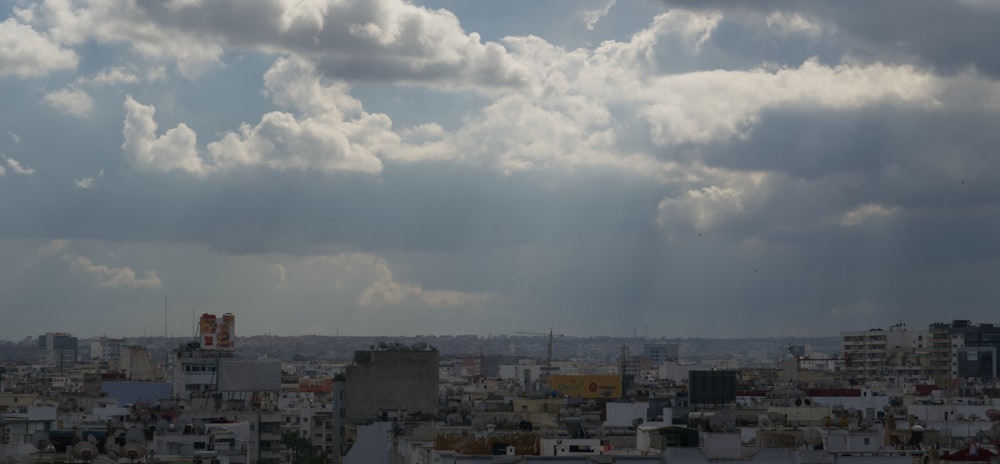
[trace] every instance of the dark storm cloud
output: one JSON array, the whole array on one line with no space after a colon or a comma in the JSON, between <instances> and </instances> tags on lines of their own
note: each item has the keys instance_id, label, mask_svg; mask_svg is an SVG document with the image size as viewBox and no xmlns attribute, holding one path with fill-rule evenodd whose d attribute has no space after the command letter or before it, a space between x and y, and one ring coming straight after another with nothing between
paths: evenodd
<instances>
[{"instance_id":1,"label":"dark storm cloud","mask_svg":"<svg viewBox=\"0 0 1000 464\"><path fill-rule=\"evenodd\" d=\"M716 9L733 12L750 11L764 15L777 11L794 12L816 17L826 27L833 26L840 36L832 38L840 47L843 53L861 59L887 60L932 66L940 72L952 73L971 68L995 77L1000 75L1000 55L995 53L993 44L1000 42L1000 30L996 26L1000 20L1000 6L987 2L952 0L948 1L928 0L892 0L879 2L826 0L805 2L790 0L771 0L748 2L725 0L665 0L667 6L700 9Z\"/></svg>"},{"instance_id":2,"label":"dark storm cloud","mask_svg":"<svg viewBox=\"0 0 1000 464\"><path fill-rule=\"evenodd\" d=\"M689 150L683 156L687 159L699 159L710 165L743 171L761 170L785 173L794 177L812 179L835 174L850 173L879 178L897 190L894 201L907 201L900 196L927 196L919 201L954 201L955 188L964 180L981 188L992 174L1000 171L1000 159L992 155L1000 142L1000 136L995 129L995 113L986 111L915 111L910 108L875 107L859 110L824 110L816 108L771 109L763 112L759 121L744 139L734 139ZM963 195L973 193L965 189Z\"/></svg>"}]
</instances>

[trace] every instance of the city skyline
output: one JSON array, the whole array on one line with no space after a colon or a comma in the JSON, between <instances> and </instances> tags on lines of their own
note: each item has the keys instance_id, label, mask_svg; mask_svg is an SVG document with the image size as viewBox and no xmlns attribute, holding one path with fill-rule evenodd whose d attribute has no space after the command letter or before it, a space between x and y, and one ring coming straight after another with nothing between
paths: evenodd
<instances>
[{"instance_id":1,"label":"city skyline","mask_svg":"<svg viewBox=\"0 0 1000 464\"><path fill-rule=\"evenodd\" d=\"M0 340L17 340L54 330L86 337L142 333L187 336L195 313L236 314L238 335L492 333L549 332L586 336L735 337L827 336L903 322L918 327L959 318L992 323L1000 288L989 284L998 268L1000 141L1000 59L992 50L1000 6L978 1L795 2L559 0L496 2L465 0L307 2L165 1L0 2L0 291Z\"/></svg>"}]
</instances>

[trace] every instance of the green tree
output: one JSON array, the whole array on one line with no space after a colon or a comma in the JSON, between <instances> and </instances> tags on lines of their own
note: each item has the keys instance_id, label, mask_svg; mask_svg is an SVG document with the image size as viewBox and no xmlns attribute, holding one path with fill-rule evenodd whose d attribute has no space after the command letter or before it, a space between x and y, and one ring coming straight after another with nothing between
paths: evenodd
<instances>
[{"instance_id":1,"label":"green tree","mask_svg":"<svg viewBox=\"0 0 1000 464\"><path fill-rule=\"evenodd\" d=\"M299 431L283 432L281 442L285 450L286 458L286 462L293 464L325 464L326 460L325 454L321 446L313 446L310 439L301 435Z\"/></svg>"}]
</instances>

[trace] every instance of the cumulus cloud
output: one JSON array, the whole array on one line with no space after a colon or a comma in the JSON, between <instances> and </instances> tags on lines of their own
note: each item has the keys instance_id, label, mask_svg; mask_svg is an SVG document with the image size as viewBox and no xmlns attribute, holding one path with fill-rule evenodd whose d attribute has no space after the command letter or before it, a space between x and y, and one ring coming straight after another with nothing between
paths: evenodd
<instances>
[{"instance_id":1,"label":"cumulus cloud","mask_svg":"<svg viewBox=\"0 0 1000 464\"><path fill-rule=\"evenodd\" d=\"M746 135L760 119L762 110L779 107L810 106L846 110L881 103L896 104L927 108L934 105L938 81L932 76L907 65L895 66L882 64L862 65L846 63L835 66L826 66L811 58L797 68L759 69L748 71L708 71L659 77L654 84L636 94L640 98L646 98L651 103L641 111L651 127L652 141L664 146L686 143L709 143Z\"/></svg>"},{"instance_id":2,"label":"cumulus cloud","mask_svg":"<svg viewBox=\"0 0 1000 464\"><path fill-rule=\"evenodd\" d=\"M369 253L346 253L334 255L313 256L281 265L281 270L274 266L274 272L287 277L286 285L305 290L304 281L312 280L312 284L332 289L336 294L353 298L361 308L374 309L440 309L479 305L489 300L491 295L479 292L467 292L444 289L427 289L420 285L396 280L389 264L383 257Z\"/></svg>"},{"instance_id":3,"label":"cumulus cloud","mask_svg":"<svg viewBox=\"0 0 1000 464\"><path fill-rule=\"evenodd\" d=\"M325 83L309 62L295 58L282 58L277 60L264 76L265 89L276 104L290 110L265 113L256 125L242 124L238 132L226 132L220 139L207 144L205 157L198 152L195 132L183 123L159 136L156 135L155 106L140 104L130 96L126 98L123 152L140 169L163 172L177 170L199 175L204 175L244 166L264 166L277 170L312 170L329 172L346 171L378 174L383 169L379 154L399 147L400 138L392 129L392 123L388 116L364 111L360 102L349 95L347 86L342 83Z\"/></svg>"},{"instance_id":4,"label":"cumulus cloud","mask_svg":"<svg viewBox=\"0 0 1000 464\"><path fill-rule=\"evenodd\" d=\"M58 239L56 240L52 240L49 244L38 249L38 254L45 256L51 256L59 253L67 247L70 240Z\"/></svg>"},{"instance_id":5,"label":"cumulus cloud","mask_svg":"<svg viewBox=\"0 0 1000 464\"><path fill-rule=\"evenodd\" d=\"M142 277L138 277L135 271L129 267L111 267L104 265L96 265L90 259L81 256L69 257L72 267L97 278L100 286L104 287L117 288L121 287L130 288L136 288L157 289L161 287L161 281L156 272L152 270L148 270L143 273Z\"/></svg>"},{"instance_id":6,"label":"cumulus cloud","mask_svg":"<svg viewBox=\"0 0 1000 464\"><path fill-rule=\"evenodd\" d=\"M93 75L79 79L78 82L87 84L109 86L127 84L137 84L140 80L138 76L122 67L112 67L104 69Z\"/></svg>"},{"instance_id":7,"label":"cumulus cloud","mask_svg":"<svg viewBox=\"0 0 1000 464\"><path fill-rule=\"evenodd\" d=\"M735 172L702 168L693 169L692 173L698 172L701 179L691 183L704 183L708 185L688 189L680 195L665 198L659 203L657 221L662 228L669 231L677 225L682 225L702 231L711 230L735 216L745 215L749 209L758 207L762 199L766 194L772 176L764 172Z\"/></svg>"},{"instance_id":8,"label":"cumulus cloud","mask_svg":"<svg viewBox=\"0 0 1000 464\"><path fill-rule=\"evenodd\" d=\"M395 281L388 263L382 258L368 255L354 257L366 262L375 276L375 281L359 295L358 302L362 307L375 308L387 306L412 305L419 307L430 307L435 308L460 306L483 302L489 298L487 294L462 292L450 290L435 290L425 289L419 285L403 283Z\"/></svg>"},{"instance_id":9,"label":"cumulus cloud","mask_svg":"<svg viewBox=\"0 0 1000 464\"><path fill-rule=\"evenodd\" d=\"M143 105L127 95L124 105L126 113L123 130L124 141L121 148L127 157L138 169L161 172L167 172L177 170L199 175L206 174L206 167L197 152L195 132L183 123L157 136L157 125L154 120L155 108L151 105Z\"/></svg>"},{"instance_id":10,"label":"cumulus cloud","mask_svg":"<svg viewBox=\"0 0 1000 464\"><path fill-rule=\"evenodd\" d=\"M723 17L722 13L717 11L699 11L680 9L674 9L656 16L648 27L633 34L627 42L605 41L593 52L597 55L604 57L604 62L627 62L634 65L651 65L656 63L654 52L661 41L673 39L684 45L690 52L697 53L702 45L709 40Z\"/></svg>"},{"instance_id":11,"label":"cumulus cloud","mask_svg":"<svg viewBox=\"0 0 1000 464\"><path fill-rule=\"evenodd\" d=\"M30 175L34 173L34 169L20 162L13 158L7 158L6 161L8 167L13 173L21 175Z\"/></svg>"},{"instance_id":12,"label":"cumulus cloud","mask_svg":"<svg viewBox=\"0 0 1000 464\"><path fill-rule=\"evenodd\" d=\"M581 17L585 25L588 30L593 30L600 19L607 15L616 2L616 0L608 0L605 6L601 8L584 10L580 12Z\"/></svg>"},{"instance_id":13,"label":"cumulus cloud","mask_svg":"<svg viewBox=\"0 0 1000 464\"><path fill-rule=\"evenodd\" d=\"M840 217L840 225L847 227L851 227L859 225L874 218L891 216L897 213L898 207L889 207L879 204L869 203L857 207L856 209L846 212Z\"/></svg>"},{"instance_id":14,"label":"cumulus cloud","mask_svg":"<svg viewBox=\"0 0 1000 464\"><path fill-rule=\"evenodd\" d=\"M821 25L817 22L813 21L798 13L788 13L780 11L776 11L766 16L765 21L767 27L773 29L780 35L797 35L814 36L819 35L822 31Z\"/></svg>"},{"instance_id":15,"label":"cumulus cloud","mask_svg":"<svg viewBox=\"0 0 1000 464\"><path fill-rule=\"evenodd\" d=\"M53 71L76 68L78 61L77 55L72 50L64 49L55 41L35 30L32 26L19 23L12 17L0 23L0 64L0 78L9 76L24 78L43 76Z\"/></svg>"},{"instance_id":16,"label":"cumulus cloud","mask_svg":"<svg viewBox=\"0 0 1000 464\"><path fill-rule=\"evenodd\" d=\"M54 40L74 46L88 40L128 46L147 59L174 62L182 73L192 76L219 62L225 47L295 54L321 64L321 69L333 76L377 80L409 80L447 88L489 88L521 85L528 78L525 72L498 43L483 43L478 33L465 33L456 17L446 10L432 10L400 0L375 0L363 2L290 2L275 0L247 3L233 0L210 2L134 2L93 0L74 3L52 1L18 10L33 24L47 28Z\"/></svg>"},{"instance_id":17,"label":"cumulus cloud","mask_svg":"<svg viewBox=\"0 0 1000 464\"><path fill-rule=\"evenodd\" d=\"M75 181L76 186L81 189L88 189L92 187L94 183L94 179L91 177L85 177Z\"/></svg>"},{"instance_id":18,"label":"cumulus cloud","mask_svg":"<svg viewBox=\"0 0 1000 464\"><path fill-rule=\"evenodd\" d=\"M14 143L20 143L21 139L20 135L13 131L8 131L8 135Z\"/></svg>"},{"instance_id":19,"label":"cumulus cloud","mask_svg":"<svg viewBox=\"0 0 1000 464\"><path fill-rule=\"evenodd\" d=\"M60 111L73 116L80 117L86 116L92 111L94 104L93 99L84 91L80 89L70 88L66 88L47 93L42 100L50 106Z\"/></svg>"},{"instance_id":20,"label":"cumulus cloud","mask_svg":"<svg viewBox=\"0 0 1000 464\"><path fill-rule=\"evenodd\" d=\"M264 76L265 88L276 104L295 110L299 114L277 111L264 114L257 125L242 124L239 132L230 132L206 147L215 167L222 168L243 165L263 165L280 170L354 171L378 174L383 169L378 153L397 146L400 138L392 131L392 121L385 115L364 112L360 102L349 95L347 86L341 83L324 84L310 63L294 58L283 58L276 61Z\"/></svg>"},{"instance_id":21,"label":"cumulus cloud","mask_svg":"<svg viewBox=\"0 0 1000 464\"><path fill-rule=\"evenodd\" d=\"M509 37L504 40L513 56L534 72L531 85L494 100L477 113L467 117L459 129L448 132L433 124L401 133L403 143L385 157L400 160L446 159L493 163L506 173L551 166L608 165L651 174L671 169L629 143L636 127L648 126L650 142L663 147L727 142L746 138L760 123L762 113L779 109L823 108L842 111L882 105L932 109L951 99L943 96L948 89L970 88L967 81L962 87L912 66L845 61L836 65L826 65L813 57L796 66L761 66L746 70L720 70L665 74L656 72L659 42L673 37L695 50L710 37L723 14L713 11L672 10L656 17L651 25L623 42L608 41L593 50L565 50L537 37Z\"/></svg>"}]
</instances>

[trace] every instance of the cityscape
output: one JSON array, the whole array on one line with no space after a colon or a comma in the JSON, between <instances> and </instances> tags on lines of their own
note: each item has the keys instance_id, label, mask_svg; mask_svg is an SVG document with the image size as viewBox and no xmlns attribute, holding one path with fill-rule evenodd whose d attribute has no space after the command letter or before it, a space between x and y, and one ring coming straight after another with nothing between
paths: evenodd
<instances>
[{"instance_id":1,"label":"cityscape","mask_svg":"<svg viewBox=\"0 0 1000 464\"><path fill-rule=\"evenodd\" d=\"M1000 0L0 0L0 464L709 464L1000 463L1000 284L1000 52Z\"/></svg>"},{"instance_id":2,"label":"cityscape","mask_svg":"<svg viewBox=\"0 0 1000 464\"><path fill-rule=\"evenodd\" d=\"M888 327L842 332L839 337L813 338L698 339L570 337L555 331L492 336L437 336L389 338L239 336L236 313L200 315L195 338L78 338L67 332L48 332L5 347L0 382L0 459L9 463L119 462L221 464L619 462L632 463L745 462L835 463L840 462L993 462L1000 442L1000 377L997 370L1000 325L959 319L915 328L901 322Z\"/></svg>"}]
</instances>

